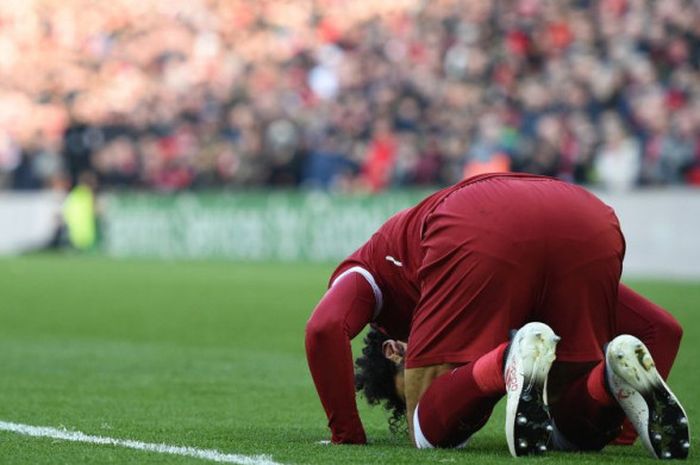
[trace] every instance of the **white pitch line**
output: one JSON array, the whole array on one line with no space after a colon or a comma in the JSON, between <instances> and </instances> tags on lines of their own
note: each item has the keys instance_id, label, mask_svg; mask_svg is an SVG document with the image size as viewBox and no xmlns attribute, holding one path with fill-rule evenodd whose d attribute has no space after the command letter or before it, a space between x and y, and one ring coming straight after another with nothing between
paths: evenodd
<instances>
[{"instance_id":1,"label":"white pitch line","mask_svg":"<svg viewBox=\"0 0 700 465\"><path fill-rule=\"evenodd\" d=\"M72 431L48 427L43 427L0 421L0 431L6 431L28 436L49 438L74 442L79 442L103 445L108 445L151 452L192 457L222 463L229 463L241 465L283 465L272 460L269 456L263 455L248 456L237 454L228 454L212 449L200 449L192 447L177 446L155 443L148 443L139 441L90 435L77 431Z\"/></svg>"}]
</instances>

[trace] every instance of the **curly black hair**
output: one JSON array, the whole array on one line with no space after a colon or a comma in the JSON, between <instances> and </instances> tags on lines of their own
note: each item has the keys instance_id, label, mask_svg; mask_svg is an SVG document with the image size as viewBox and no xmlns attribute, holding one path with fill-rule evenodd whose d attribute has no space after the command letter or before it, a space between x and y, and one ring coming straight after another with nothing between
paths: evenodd
<instances>
[{"instance_id":1,"label":"curly black hair","mask_svg":"<svg viewBox=\"0 0 700 465\"><path fill-rule=\"evenodd\" d=\"M383 343L390 338L374 328L369 331L364 339L365 346L362 351L362 356L355 360L355 389L362 394L371 406L383 404L383 408L391 413L388 423L390 431L396 435L406 431L405 415L406 411L405 402L398 396L395 386L395 376L401 368L389 360L385 358L382 348Z\"/></svg>"}]
</instances>

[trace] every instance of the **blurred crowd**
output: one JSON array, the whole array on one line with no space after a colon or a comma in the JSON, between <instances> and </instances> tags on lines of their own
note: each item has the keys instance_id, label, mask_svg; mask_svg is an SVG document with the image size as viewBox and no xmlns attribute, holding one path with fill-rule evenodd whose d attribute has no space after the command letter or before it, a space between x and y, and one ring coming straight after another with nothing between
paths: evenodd
<instances>
[{"instance_id":1,"label":"blurred crowd","mask_svg":"<svg viewBox=\"0 0 700 465\"><path fill-rule=\"evenodd\" d=\"M517 169L620 190L642 185L700 183L700 1L696 0L368 0L107 0L3 0L0 4L0 188L33 189L71 185L85 171L95 172L101 186L162 190L262 186L294 186L338 190L379 190L397 186L449 184L476 172Z\"/></svg>"}]
</instances>

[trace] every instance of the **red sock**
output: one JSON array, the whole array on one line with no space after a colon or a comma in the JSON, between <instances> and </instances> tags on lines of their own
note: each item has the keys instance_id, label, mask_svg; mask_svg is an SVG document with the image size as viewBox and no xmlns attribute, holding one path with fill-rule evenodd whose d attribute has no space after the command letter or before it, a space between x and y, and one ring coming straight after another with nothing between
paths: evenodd
<instances>
[{"instance_id":1,"label":"red sock","mask_svg":"<svg viewBox=\"0 0 700 465\"><path fill-rule=\"evenodd\" d=\"M618 404L608 391L605 379L606 375L605 362L601 362L592 369L587 378L586 385L589 395L602 406L610 406Z\"/></svg>"},{"instance_id":2,"label":"red sock","mask_svg":"<svg viewBox=\"0 0 700 465\"><path fill-rule=\"evenodd\" d=\"M473 374L476 382L484 394L501 394L505 392L505 383L503 369L503 362L505 353L508 347L508 343L503 343L495 349L484 355L474 362Z\"/></svg>"},{"instance_id":3,"label":"red sock","mask_svg":"<svg viewBox=\"0 0 700 465\"><path fill-rule=\"evenodd\" d=\"M435 379L421 398L418 407L418 419L421 431L426 440L435 447L454 447L464 442L473 434L484 426L491 414L493 407L505 393L505 389L502 371L505 343L474 362L460 367Z\"/></svg>"}]
</instances>

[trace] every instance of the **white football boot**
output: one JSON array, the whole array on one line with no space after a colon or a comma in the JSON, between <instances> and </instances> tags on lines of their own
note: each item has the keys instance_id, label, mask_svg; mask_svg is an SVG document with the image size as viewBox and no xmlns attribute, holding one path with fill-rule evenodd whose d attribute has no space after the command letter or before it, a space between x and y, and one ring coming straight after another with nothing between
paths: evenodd
<instances>
[{"instance_id":1,"label":"white football boot","mask_svg":"<svg viewBox=\"0 0 700 465\"><path fill-rule=\"evenodd\" d=\"M553 427L547 401L547 377L555 357L556 346L560 338L545 323L533 322L527 324L517 331L512 339L505 365L504 374L507 396L505 431L509 450L514 457L532 454L540 454L547 451L550 443Z\"/></svg>"},{"instance_id":2,"label":"white football boot","mask_svg":"<svg viewBox=\"0 0 700 465\"><path fill-rule=\"evenodd\" d=\"M621 335L612 340L606 348L606 374L609 387L613 395L634 426L641 440L653 457L662 459L687 458L690 447L688 417L678 400L659 374L647 347L636 337L629 335Z\"/></svg>"}]
</instances>

